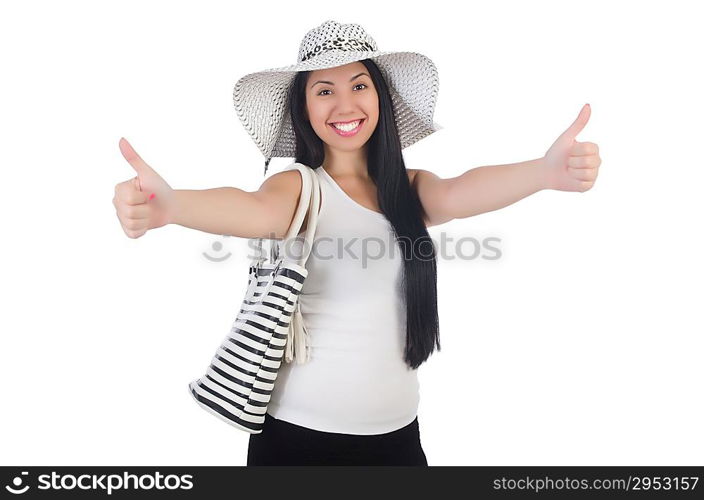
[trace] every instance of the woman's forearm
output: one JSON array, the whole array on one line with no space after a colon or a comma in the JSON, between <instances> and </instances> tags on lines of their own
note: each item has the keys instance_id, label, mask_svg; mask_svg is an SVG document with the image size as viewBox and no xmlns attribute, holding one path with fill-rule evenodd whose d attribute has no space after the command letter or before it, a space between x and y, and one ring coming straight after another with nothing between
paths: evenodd
<instances>
[{"instance_id":1,"label":"woman's forearm","mask_svg":"<svg viewBox=\"0 0 704 500\"><path fill-rule=\"evenodd\" d=\"M244 237L259 237L262 230L262 220L263 214L258 200L252 193L233 187L221 187L212 189L198 190L174 190L175 203L174 210L170 223L214 234Z\"/></svg>"},{"instance_id":2,"label":"woman's forearm","mask_svg":"<svg viewBox=\"0 0 704 500\"><path fill-rule=\"evenodd\" d=\"M450 179L450 184L447 192L446 209L453 218L464 218L502 208L514 203L542 189L549 189L551 185L548 171L542 158L510 164L477 167L469 170L457 177Z\"/></svg>"}]
</instances>

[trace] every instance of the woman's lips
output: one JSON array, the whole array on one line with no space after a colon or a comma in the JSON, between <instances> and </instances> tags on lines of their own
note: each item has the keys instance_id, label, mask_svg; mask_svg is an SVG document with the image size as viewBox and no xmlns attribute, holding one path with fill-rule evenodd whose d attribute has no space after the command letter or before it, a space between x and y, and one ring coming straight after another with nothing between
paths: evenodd
<instances>
[{"instance_id":1,"label":"woman's lips","mask_svg":"<svg viewBox=\"0 0 704 500\"><path fill-rule=\"evenodd\" d=\"M349 132L340 130L335 127L334 125L330 124L329 125L333 130L335 132L339 135L344 137L348 137L356 135L359 131L363 125L365 123L366 119L361 119L361 120L357 127Z\"/></svg>"}]
</instances>

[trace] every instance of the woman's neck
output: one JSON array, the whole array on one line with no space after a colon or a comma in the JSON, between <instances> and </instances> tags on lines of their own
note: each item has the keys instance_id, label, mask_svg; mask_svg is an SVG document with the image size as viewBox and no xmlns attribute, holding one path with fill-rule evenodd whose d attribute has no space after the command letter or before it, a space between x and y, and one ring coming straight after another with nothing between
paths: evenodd
<instances>
[{"instance_id":1,"label":"woman's neck","mask_svg":"<svg viewBox=\"0 0 704 500\"><path fill-rule=\"evenodd\" d=\"M321 166L332 176L339 177L355 177L365 179L369 178L367 166L366 149L348 152L326 151L325 157Z\"/></svg>"}]
</instances>

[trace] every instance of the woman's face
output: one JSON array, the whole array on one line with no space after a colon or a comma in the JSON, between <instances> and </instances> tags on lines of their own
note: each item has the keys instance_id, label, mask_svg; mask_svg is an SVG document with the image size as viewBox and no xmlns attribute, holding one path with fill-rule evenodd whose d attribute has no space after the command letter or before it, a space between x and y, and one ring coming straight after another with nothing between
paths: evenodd
<instances>
[{"instance_id":1,"label":"woman's face","mask_svg":"<svg viewBox=\"0 0 704 500\"><path fill-rule=\"evenodd\" d=\"M312 127L316 133L329 147L343 151L352 151L360 148L368 141L377 125L379 112L378 105L378 95L367 69L360 61L341 66L314 71L310 74L306 87L306 112ZM332 123L339 122L348 122L361 119L362 121L353 135L347 132L334 129Z\"/></svg>"}]
</instances>

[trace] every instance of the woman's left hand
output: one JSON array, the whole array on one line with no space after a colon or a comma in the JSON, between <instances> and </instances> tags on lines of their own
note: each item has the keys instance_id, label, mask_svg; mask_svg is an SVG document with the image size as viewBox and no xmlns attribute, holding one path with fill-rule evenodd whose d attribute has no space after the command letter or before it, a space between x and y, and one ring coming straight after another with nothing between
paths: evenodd
<instances>
[{"instance_id":1,"label":"woman's left hand","mask_svg":"<svg viewBox=\"0 0 704 500\"><path fill-rule=\"evenodd\" d=\"M591 112L590 105L586 104L575 121L555 142L546 153L543 159L549 180L549 188L557 190L583 192L591 189L596 180L601 162L598 145L592 142L579 142L574 140L588 122Z\"/></svg>"}]
</instances>

